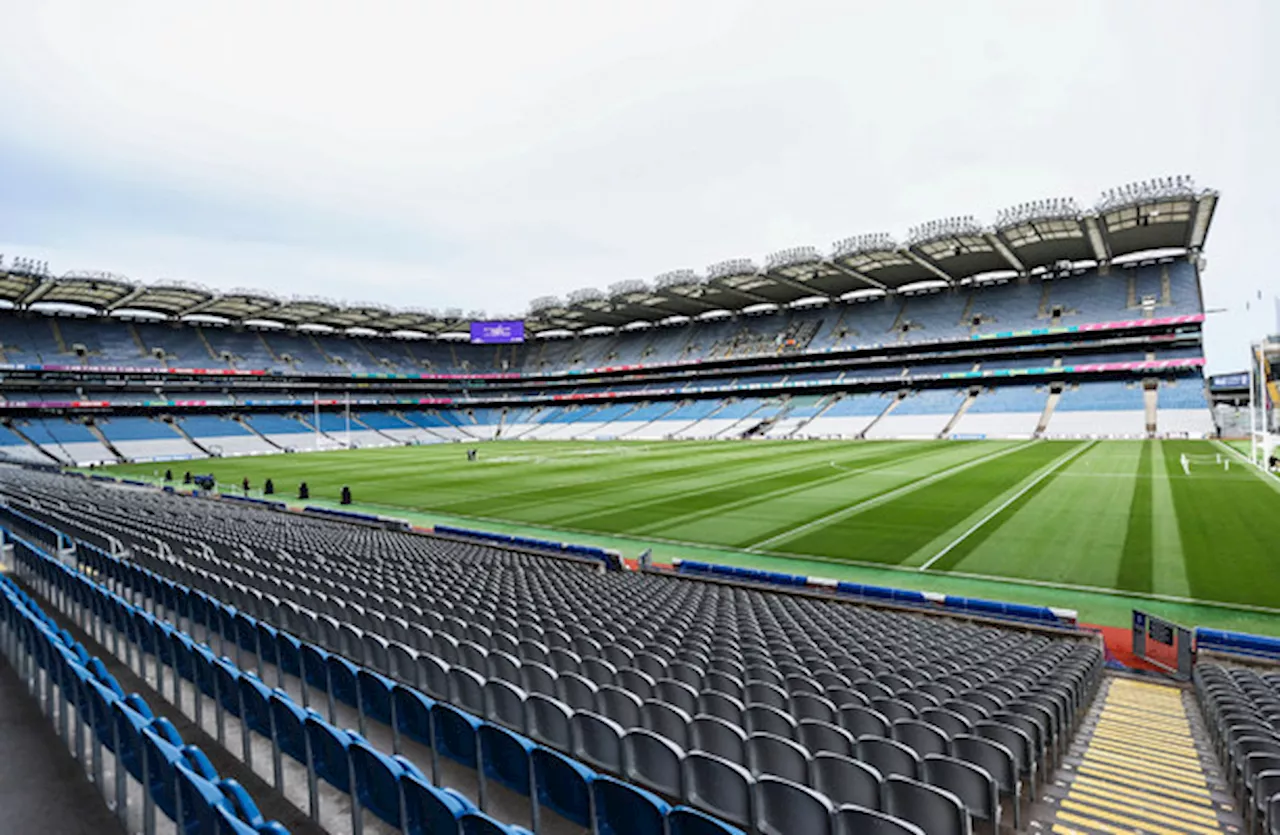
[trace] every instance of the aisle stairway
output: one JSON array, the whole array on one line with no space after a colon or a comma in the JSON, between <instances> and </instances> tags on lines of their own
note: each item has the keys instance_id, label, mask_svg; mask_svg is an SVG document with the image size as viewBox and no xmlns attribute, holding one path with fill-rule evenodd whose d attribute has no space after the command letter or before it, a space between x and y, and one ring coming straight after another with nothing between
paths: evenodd
<instances>
[{"instance_id":1,"label":"aisle stairway","mask_svg":"<svg viewBox=\"0 0 1280 835\"><path fill-rule=\"evenodd\" d=\"M1093 707L1047 793L1043 828L1059 835L1142 832L1157 835L1207 835L1242 831L1242 821L1236 813L1209 738L1202 727L1191 691L1165 684L1119 678L1105 680Z\"/></svg>"}]
</instances>

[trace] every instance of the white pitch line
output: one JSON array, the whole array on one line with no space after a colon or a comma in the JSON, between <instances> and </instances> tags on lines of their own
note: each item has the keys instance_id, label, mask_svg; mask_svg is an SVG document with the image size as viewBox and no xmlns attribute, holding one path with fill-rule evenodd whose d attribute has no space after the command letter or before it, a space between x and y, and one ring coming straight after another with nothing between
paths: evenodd
<instances>
[{"instance_id":1,"label":"white pitch line","mask_svg":"<svg viewBox=\"0 0 1280 835\"><path fill-rule=\"evenodd\" d=\"M960 471L1025 448L1037 442L1033 440L1020 445L1008 448L967 461L933 474L923 479L913 481L887 492L842 508L784 532L752 544L743 551L754 552L764 547L793 538L803 532L829 523L834 520L886 502L902 494L911 492Z\"/></svg>"},{"instance_id":2,"label":"white pitch line","mask_svg":"<svg viewBox=\"0 0 1280 835\"><path fill-rule=\"evenodd\" d=\"M1075 459L1098 443L1096 440L1087 445L1072 451L1061 458L1032 481L976 523L918 568L917 571L925 571L962 542L1046 478L1071 460Z\"/></svg>"}]
</instances>

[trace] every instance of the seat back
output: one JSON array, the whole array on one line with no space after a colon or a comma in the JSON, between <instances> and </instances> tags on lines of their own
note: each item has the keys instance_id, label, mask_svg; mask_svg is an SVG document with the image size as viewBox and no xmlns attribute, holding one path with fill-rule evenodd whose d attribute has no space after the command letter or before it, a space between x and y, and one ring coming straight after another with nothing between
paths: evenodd
<instances>
[{"instance_id":1,"label":"seat back","mask_svg":"<svg viewBox=\"0 0 1280 835\"><path fill-rule=\"evenodd\" d=\"M927 755L924 759L924 781L930 785L950 792L959 799L971 817L986 821L993 821L998 829L999 817L998 787L993 777L979 766L951 757L936 755Z\"/></svg>"},{"instance_id":2,"label":"seat back","mask_svg":"<svg viewBox=\"0 0 1280 835\"><path fill-rule=\"evenodd\" d=\"M625 733L622 742L623 776L640 786L669 797L680 798L684 795L682 772L682 764L685 754L679 746L664 737L644 729L634 728Z\"/></svg>"},{"instance_id":3,"label":"seat back","mask_svg":"<svg viewBox=\"0 0 1280 835\"><path fill-rule=\"evenodd\" d=\"M857 739L857 758L876 768L884 776L897 775L917 779L920 773L921 760L914 750L897 741L883 738L864 736Z\"/></svg>"},{"instance_id":4,"label":"seat back","mask_svg":"<svg viewBox=\"0 0 1280 835\"><path fill-rule=\"evenodd\" d=\"M691 805L734 824L747 828L753 826L753 793L755 780L747 769L736 763L704 752L695 751L687 754L683 762L684 798Z\"/></svg>"},{"instance_id":5,"label":"seat back","mask_svg":"<svg viewBox=\"0 0 1280 835\"><path fill-rule=\"evenodd\" d=\"M915 824L879 811L855 805L843 805L838 808L835 815L833 835L926 835L925 831Z\"/></svg>"},{"instance_id":6,"label":"seat back","mask_svg":"<svg viewBox=\"0 0 1280 835\"><path fill-rule=\"evenodd\" d=\"M809 779L809 753L805 748L792 740L766 733L754 733L749 735L746 742L747 764L751 773L756 776L768 774L786 779L807 786Z\"/></svg>"},{"instance_id":7,"label":"seat back","mask_svg":"<svg viewBox=\"0 0 1280 835\"><path fill-rule=\"evenodd\" d=\"M880 773L870 764L844 756L828 753L819 753L814 756L811 765L812 787L826 795L836 805L850 804L876 810L881 808L883 779Z\"/></svg>"},{"instance_id":8,"label":"seat back","mask_svg":"<svg viewBox=\"0 0 1280 835\"><path fill-rule=\"evenodd\" d=\"M595 820L595 832L599 835L663 835L665 827L664 821L671 808L667 803L655 795L643 789L601 774L592 783Z\"/></svg>"},{"instance_id":9,"label":"seat back","mask_svg":"<svg viewBox=\"0 0 1280 835\"><path fill-rule=\"evenodd\" d=\"M667 816L668 835L747 835L744 831L720 821L700 811L683 806L679 806L673 809Z\"/></svg>"},{"instance_id":10,"label":"seat back","mask_svg":"<svg viewBox=\"0 0 1280 835\"><path fill-rule=\"evenodd\" d=\"M892 775L885 780L885 812L915 824L930 835L970 835L969 817L961 801L953 793L908 778Z\"/></svg>"},{"instance_id":11,"label":"seat back","mask_svg":"<svg viewBox=\"0 0 1280 835\"><path fill-rule=\"evenodd\" d=\"M603 716L585 711L576 711L572 718L573 752L576 757L592 766L616 773L622 773L622 738L625 730L615 722Z\"/></svg>"},{"instance_id":12,"label":"seat back","mask_svg":"<svg viewBox=\"0 0 1280 835\"><path fill-rule=\"evenodd\" d=\"M754 799L756 829L760 835L795 835L800 832L809 835L829 835L834 808L825 796L805 786L778 777L762 776L756 780Z\"/></svg>"}]
</instances>

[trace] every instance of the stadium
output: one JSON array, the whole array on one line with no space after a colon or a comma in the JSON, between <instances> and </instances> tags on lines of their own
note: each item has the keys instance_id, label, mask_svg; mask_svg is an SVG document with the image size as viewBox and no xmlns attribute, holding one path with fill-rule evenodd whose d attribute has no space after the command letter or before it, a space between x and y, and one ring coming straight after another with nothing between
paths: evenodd
<instances>
[{"instance_id":1,"label":"stadium","mask_svg":"<svg viewBox=\"0 0 1280 835\"><path fill-rule=\"evenodd\" d=\"M1272 250L1280 189L1276 3L1080 2L1065 8L1014 2L440 2L58 2L3 4L0 63L0 407L0 835L1280 835L1280 293Z\"/></svg>"},{"instance_id":2,"label":"stadium","mask_svg":"<svg viewBox=\"0 0 1280 835\"><path fill-rule=\"evenodd\" d=\"M62 746L128 832L720 833L1214 832L1280 826L1280 677L1280 606L1273 579L1280 485L1264 466L1273 453L1274 343L1258 343L1246 381L1205 380L1201 269L1219 195L1179 176L1109 190L1086 210L1070 199L1022 203L987 224L965 217L772 254L532 300L525 315L480 322L465 315L126 279L18 261L1 272L0 519L9 574L0 579L3 651Z\"/></svg>"}]
</instances>

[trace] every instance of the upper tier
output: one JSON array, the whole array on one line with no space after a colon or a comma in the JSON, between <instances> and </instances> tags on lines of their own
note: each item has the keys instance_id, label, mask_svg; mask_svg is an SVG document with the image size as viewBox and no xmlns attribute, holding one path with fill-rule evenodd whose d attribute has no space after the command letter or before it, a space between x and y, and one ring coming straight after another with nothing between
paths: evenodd
<instances>
[{"instance_id":1,"label":"upper tier","mask_svg":"<svg viewBox=\"0 0 1280 835\"><path fill-rule=\"evenodd\" d=\"M495 346L443 340L416 340L291 330L244 328L180 322L138 322L105 317L51 316L32 312L0 311L0 365L120 366L144 368L229 368L303 374L390 373L476 374L502 372L549 373L633 365L660 365L969 340L1036 328L1071 327L1202 314L1198 269L1186 259L1179 259L1102 273L1092 270L1054 279L1035 277L1009 282L798 308L567 339L538 339L522 344Z\"/></svg>"}]
</instances>

